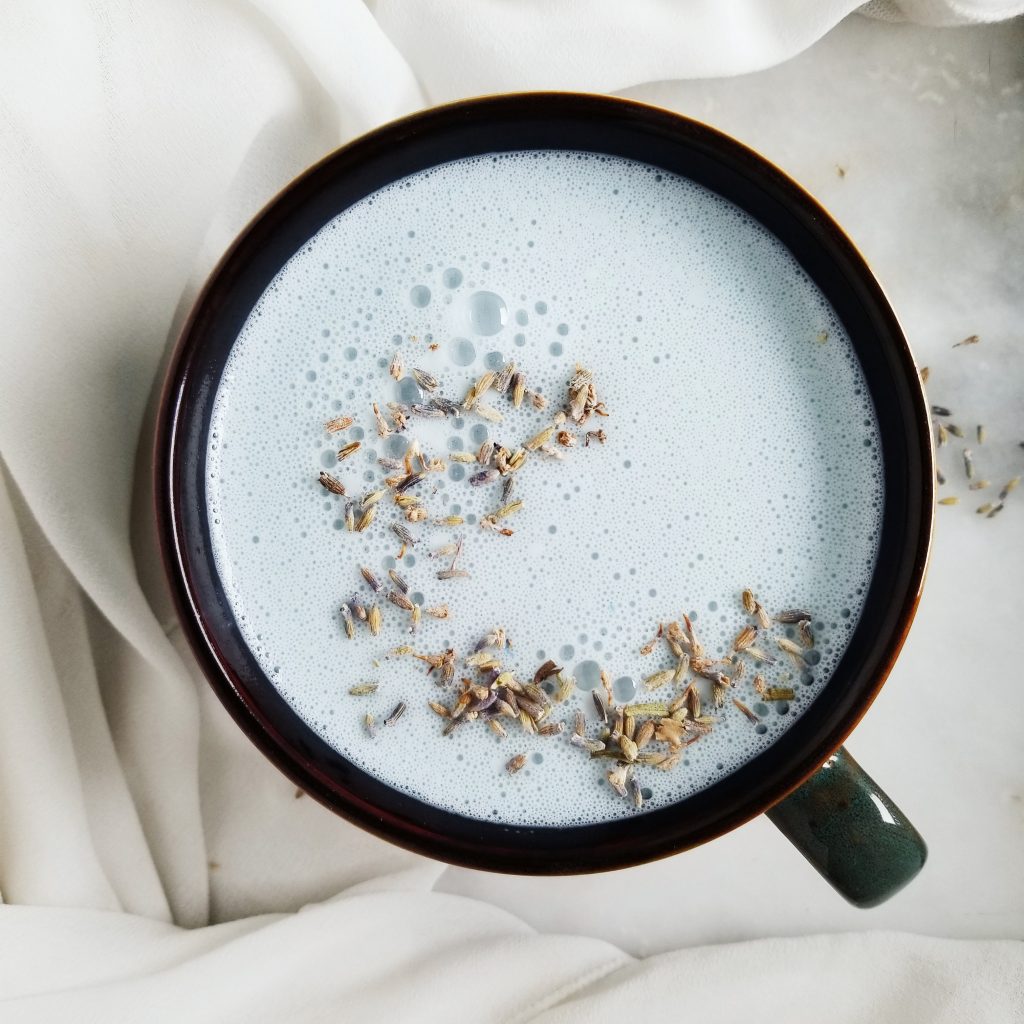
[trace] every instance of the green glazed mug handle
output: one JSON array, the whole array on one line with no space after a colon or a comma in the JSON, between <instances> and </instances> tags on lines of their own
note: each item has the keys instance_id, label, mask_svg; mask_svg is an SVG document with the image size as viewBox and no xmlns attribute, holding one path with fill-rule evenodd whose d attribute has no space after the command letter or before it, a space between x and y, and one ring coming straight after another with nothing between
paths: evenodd
<instances>
[{"instance_id":1,"label":"green glazed mug handle","mask_svg":"<svg viewBox=\"0 0 1024 1024\"><path fill-rule=\"evenodd\" d=\"M923 839L900 810L841 746L811 778L765 813L825 879L852 904L863 909L877 906L897 893L917 875L926 861L927 849Z\"/></svg>"}]
</instances>

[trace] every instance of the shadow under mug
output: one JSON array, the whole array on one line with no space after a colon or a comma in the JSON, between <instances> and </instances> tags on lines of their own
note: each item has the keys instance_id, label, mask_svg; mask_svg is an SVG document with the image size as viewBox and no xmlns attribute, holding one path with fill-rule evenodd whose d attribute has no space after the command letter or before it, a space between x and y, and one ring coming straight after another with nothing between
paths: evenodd
<instances>
[{"instance_id":1,"label":"shadow under mug","mask_svg":"<svg viewBox=\"0 0 1024 1024\"><path fill-rule=\"evenodd\" d=\"M330 155L295 180L258 215L224 256L199 296L175 349L163 391L155 452L157 515L165 565L186 635L212 687L249 738L294 782L335 812L384 838L428 856L479 869L530 874L576 873L618 868L680 852L720 835L765 812L827 880L852 903L865 908L883 902L922 868L927 848L907 819L841 746L884 683L912 622L925 572L932 526L934 469L926 401L910 350L885 295L852 242L812 198L766 159L714 129L664 110L612 97L539 92L469 100L417 114L375 130ZM627 819L570 827L534 827L471 819L422 803L368 775L329 746L297 716L265 676L242 638L216 572L206 514L206 443L215 393L229 352L253 306L285 262L325 224L356 201L398 179L446 161L492 152L533 149L590 151L638 160L694 180L745 210L783 243L827 298L849 334L870 388L881 432L885 501L876 569L850 645L818 697L776 742L739 769L681 802Z\"/></svg>"}]
</instances>

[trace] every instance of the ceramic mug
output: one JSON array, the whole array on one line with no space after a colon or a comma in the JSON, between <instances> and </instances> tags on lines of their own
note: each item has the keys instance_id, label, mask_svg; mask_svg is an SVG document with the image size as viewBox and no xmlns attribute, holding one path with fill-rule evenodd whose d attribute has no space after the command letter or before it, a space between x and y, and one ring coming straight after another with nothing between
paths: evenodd
<instances>
[{"instance_id":1,"label":"ceramic mug","mask_svg":"<svg viewBox=\"0 0 1024 1024\"><path fill-rule=\"evenodd\" d=\"M929 550L932 523L934 467L926 402L910 350L884 294L849 238L810 196L764 158L716 130L664 110L611 97L567 94L520 94L466 101L420 113L380 128L333 153L289 185L248 226L216 268L191 312L170 364L162 399L155 454L157 514L165 565L186 635L213 689L256 746L294 782L338 814L388 840L428 856L477 869L539 874L589 872L633 865L689 849L765 813L843 896L861 908L879 904L905 885L923 866L927 848L908 820L841 746L882 686L902 646L918 602ZM877 561L860 620L831 678L801 716L773 744L742 767L682 801L627 819L553 829L472 819L420 802L367 774L328 745L292 710L260 668L240 634L215 567L206 508L206 447L214 396L231 348L252 308L283 264L337 213L398 178L459 158L508 150L585 150L633 159L691 179L741 207L781 241L828 299L847 331L863 369L879 420L886 494Z\"/></svg>"}]
</instances>

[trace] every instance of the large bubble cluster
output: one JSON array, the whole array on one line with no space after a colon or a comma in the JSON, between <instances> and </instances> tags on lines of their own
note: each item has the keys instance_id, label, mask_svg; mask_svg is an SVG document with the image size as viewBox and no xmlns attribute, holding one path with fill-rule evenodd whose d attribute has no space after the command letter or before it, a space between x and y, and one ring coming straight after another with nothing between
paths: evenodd
<instances>
[{"instance_id":1,"label":"large bubble cluster","mask_svg":"<svg viewBox=\"0 0 1024 1024\"><path fill-rule=\"evenodd\" d=\"M426 701L453 697L425 676L422 663L387 655L396 644L467 653L482 634L501 624L514 642L505 660L525 678L548 656L576 675L581 691L554 716L569 721L605 668L619 700L630 700L640 678L668 665L665 653L638 654L659 623L689 613L707 649L724 652L744 621L739 592L751 586L769 610L797 606L813 611L816 646L807 671L777 666L770 681L795 687L793 702L762 704L746 679L735 692L761 717L756 727L732 708L673 772L644 772L650 808L683 799L745 763L773 742L814 699L848 644L874 566L883 498L878 427L861 369L831 307L786 250L750 216L697 184L636 162L590 154L538 152L494 155L455 162L398 182L341 213L290 259L253 310L231 354L217 397L208 446L209 513L218 568L243 634L281 693L323 738L366 771L430 803L473 817L548 825L590 822L637 813L610 790L602 767L561 738L511 734L502 741L480 724L443 739ZM585 427L605 430L607 441L570 449L563 461L531 456L513 492L525 502L509 538L480 529L478 518L500 505L500 485L469 487L473 467L454 462L423 491L432 517L462 515L463 526L412 525L417 541L398 565L391 507L362 535L344 530L344 501L317 485L322 467L338 473L352 497L374 489L386 473L377 459L401 457L412 435L434 456L476 450L486 438L515 447L550 421L577 361L591 368L610 416ZM440 420L413 420L409 433L377 438L369 403L418 402L425 395L407 371L416 366L440 379L439 393L460 401L470 381L509 360L525 371L528 387L550 399L546 412L490 396L503 421L493 424L472 413ZM404 574L414 601L451 606L451 619L429 619L410 638L407 614L384 602L382 635L345 639L337 609L354 594L372 599L358 566ZM443 562L429 553L462 534L468 579L437 581ZM362 716L385 717L400 699L409 709L396 726L368 738ZM357 418L353 429L331 436L323 422L344 413ZM397 350L407 370L401 382L390 379L387 366ZM363 447L338 467L334 451L353 439ZM527 767L508 778L501 766L521 751ZM379 682L371 697L348 696L350 685Z\"/></svg>"}]
</instances>

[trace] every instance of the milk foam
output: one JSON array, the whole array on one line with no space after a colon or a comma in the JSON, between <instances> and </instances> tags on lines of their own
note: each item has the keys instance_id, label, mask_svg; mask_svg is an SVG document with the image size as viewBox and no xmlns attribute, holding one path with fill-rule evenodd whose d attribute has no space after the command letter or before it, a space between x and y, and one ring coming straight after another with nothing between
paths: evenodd
<instances>
[{"instance_id":1,"label":"milk foam","mask_svg":"<svg viewBox=\"0 0 1024 1024\"><path fill-rule=\"evenodd\" d=\"M217 567L247 643L286 700L327 742L366 771L422 800L472 817L547 825L593 822L637 813L604 782L604 768L560 737L530 737L514 728L503 742L478 722L444 739L426 700L454 698L425 677L419 662L386 655L398 643L433 653L451 645L463 655L491 627L505 626L514 644L505 661L525 679L549 656L592 687L598 664L611 672L619 699L630 699L640 678L670 664L666 651L638 655L657 625L688 611L707 649L725 652L745 621L738 594L751 586L769 610L798 606L813 610L817 644L803 673L784 661L766 673L773 684L795 686L793 702L763 705L751 687L751 670L734 692L762 718L756 727L728 703L716 728L672 772L642 771L649 809L682 799L729 773L769 746L811 704L848 644L875 564L883 496L878 426L861 368L831 307L784 247L747 214L699 185L632 161L586 154L538 152L481 157L448 164L395 183L339 215L290 259L253 310L232 352L218 392L208 448L209 512ZM465 527L412 526L419 540L400 566L415 602L450 604L450 620L428 619L410 639L407 614L384 602L381 637L362 629L349 641L341 630L338 606L354 594L373 598L356 567L366 564L383 576L397 552L389 503L365 535L344 531L344 501L317 485L319 469L335 470L356 498L382 480L376 457L401 453L405 438L377 439L368 403L414 398L414 382L390 380L387 365L394 352L441 379L441 393L458 401L482 370L513 358L554 407L545 414L490 396L505 422L491 425L470 414L443 422L414 421L412 430L430 454L476 449L486 436L514 447L548 423L577 361L591 367L610 416L586 425L605 428L608 443L574 449L563 462L531 457L515 488L525 504L510 539L480 529L475 519L500 504L500 486L471 489L456 463L424 492L433 515L463 514ZM440 582L430 551L461 533L471 579ZM366 711L382 720L400 699L409 705L400 723L370 739L362 726ZM327 435L323 421L344 411L360 425L343 435ZM335 449L359 437L364 450L337 467ZM593 711L585 690L554 715L569 722L577 706ZM527 767L511 778L501 768L516 753L528 754ZM348 687L371 680L381 685L372 697L350 697Z\"/></svg>"}]
</instances>

